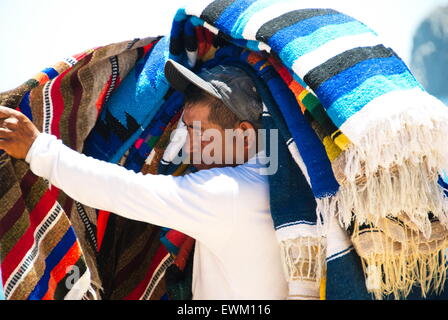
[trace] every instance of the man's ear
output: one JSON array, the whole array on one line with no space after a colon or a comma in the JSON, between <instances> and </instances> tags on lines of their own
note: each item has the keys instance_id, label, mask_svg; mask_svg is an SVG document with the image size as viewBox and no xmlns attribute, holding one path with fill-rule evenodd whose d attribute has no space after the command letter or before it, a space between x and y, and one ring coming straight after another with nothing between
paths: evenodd
<instances>
[{"instance_id":1,"label":"man's ear","mask_svg":"<svg viewBox=\"0 0 448 320\"><path fill-rule=\"evenodd\" d=\"M241 121L238 126L238 129L241 129L244 135L244 146L245 148L249 148L254 147L254 146L256 142L256 132L255 128L251 122L247 121Z\"/></svg>"},{"instance_id":2,"label":"man's ear","mask_svg":"<svg viewBox=\"0 0 448 320\"><path fill-rule=\"evenodd\" d=\"M254 127L251 122L247 121L241 121L239 124L239 128L243 130L244 131L250 129L254 129Z\"/></svg>"}]
</instances>

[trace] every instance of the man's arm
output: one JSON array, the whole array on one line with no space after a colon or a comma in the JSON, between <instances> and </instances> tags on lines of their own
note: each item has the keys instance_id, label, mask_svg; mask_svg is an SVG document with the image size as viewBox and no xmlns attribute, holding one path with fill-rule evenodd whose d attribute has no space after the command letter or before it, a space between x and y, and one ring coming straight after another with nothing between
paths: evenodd
<instances>
[{"instance_id":1,"label":"man's arm","mask_svg":"<svg viewBox=\"0 0 448 320\"><path fill-rule=\"evenodd\" d=\"M26 135L36 130L22 127L31 125L26 121L21 124L19 119L15 130L24 132L0 136L0 148L12 155L24 156L35 174L45 178L72 198L88 206L113 212L127 218L176 229L200 240L208 241L232 223L233 215L234 195L237 188L236 183L229 175L219 174L221 170L206 170L180 177L157 175L145 175L128 170L120 166L88 157L69 148L54 136L39 132L34 138ZM30 139L33 145L25 151ZM9 116L15 118L15 114Z\"/></svg>"}]
</instances>

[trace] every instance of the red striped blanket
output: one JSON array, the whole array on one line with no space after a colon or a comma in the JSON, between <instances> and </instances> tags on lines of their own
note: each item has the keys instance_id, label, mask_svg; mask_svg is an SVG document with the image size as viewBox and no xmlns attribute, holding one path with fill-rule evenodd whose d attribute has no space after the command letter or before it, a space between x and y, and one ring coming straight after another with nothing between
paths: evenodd
<instances>
[{"instance_id":1,"label":"red striped blanket","mask_svg":"<svg viewBox=\"0 0 448 320\"><path fill-rule=\"evenodd\" d=\"M7 154L0 153L0 258L3 288L7 299L64 299L99 298L101 282L98 272L96 256L96 211L77 203L53 186L49 186L46 181L35 176L24 161L11 159ZM0 104L14 108L26 114L36 125L42 131L53 134L62 139L65 144L78 151L82 150L84 141L92 128L102 107L113 91L120 83L139 59L150 50L155 39L148 38L139 41L123 42L90 50L64 60L45 70L16 89L0 94Z\"/></svg>"}]
</instances>

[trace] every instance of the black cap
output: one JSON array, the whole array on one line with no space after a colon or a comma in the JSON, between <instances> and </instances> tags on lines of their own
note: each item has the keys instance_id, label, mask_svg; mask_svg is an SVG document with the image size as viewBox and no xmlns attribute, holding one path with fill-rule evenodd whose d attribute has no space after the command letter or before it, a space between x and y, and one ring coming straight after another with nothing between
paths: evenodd
<instances>
[{"instance_id":1,"label":"black cap","mask_svg":"<svg viewBox=\"0 0 448 320\"><path fill-rule=\"evenodd\" d=\"M263 108L261 99L257 93L255 85L252 79L248 76L246 72L236 66L219 65L208 70L205 70L198 74L196 74L187 68L172 60L168 60L165 65L165 77L174 89L184 93L190 84L192 84L219 99L241 120L250 122L257 128L261 128L261 117Z\"/></svg>"}]
</instances>

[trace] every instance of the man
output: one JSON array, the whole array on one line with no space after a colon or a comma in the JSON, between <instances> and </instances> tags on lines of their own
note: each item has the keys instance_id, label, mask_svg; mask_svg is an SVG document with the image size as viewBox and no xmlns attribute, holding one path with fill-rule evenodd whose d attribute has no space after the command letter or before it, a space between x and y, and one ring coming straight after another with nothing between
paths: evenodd
<instances>
[{"instance_id":1,"label":"man","mask_svg":"<svg viewBox=\"0 0 448 320\"><path fill-rule=\"evenodd\" d=\"M22 113L0 106L0 148L13 157L26 160L35 174L49 180L51 184L59 188L72 198L88 206L116 213L124 217L178 230L196 239L193 270L193 299L284 299L287 295L287 284L283 274L278 243L276 239L269 207L269 191L263 152L256 153L255 130L261 127L262 104L258 97L252 80L240 69L228 66L219 66L197 75L171 60L165 66L165 76L174 88L186 94L185 108L182 120L188 129L187 151L198 171L181 177L137 174L120 166L91 158L76 152L65 146L52 135L41 133ZM233 129L234 135L228 135L225 129ZM242 151L238 152L238 141L241 141Z\"/></svg>"}]
</instances>

